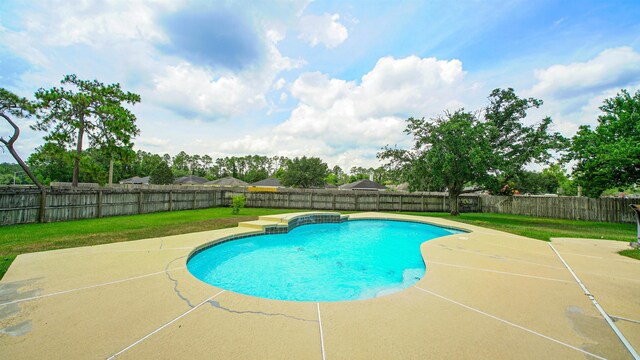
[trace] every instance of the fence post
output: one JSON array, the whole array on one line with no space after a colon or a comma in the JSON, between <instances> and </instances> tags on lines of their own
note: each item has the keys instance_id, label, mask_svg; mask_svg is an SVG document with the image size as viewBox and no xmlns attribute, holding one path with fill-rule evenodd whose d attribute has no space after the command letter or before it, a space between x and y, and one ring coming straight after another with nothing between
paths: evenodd
<instances>
[{"instance_id":1,"label":"fence post","mask_svg":"<svg viewBox=\"0 0 640 360\"><path fill-rule=\"evenodd\" d=\"M197 191L195 191L193 192L192 205L192 209L196 209L196 203Z\"/></svg>"},{"instance_id":2,"label":"fence post","mask_svg":"<svg viewBox=\"0 0 640 360\"><path fill-rule=\"evenodd\" d=\"M173 205L172 195L172 191L169 191L169 198L168 211L172 211Z\"/></svg>"},{"instance_id":3,"label":"fence post","mask_svg":"<svg viewBox=\"0 0 640 360\"><path fill-rule=\"evenodd\" d=\"M421 212L425 212L425 204L424 195L421 195Z\"/></svg>"},{"instance_id":4,"label":"fence post","mask_svg":"<svg viewBox=\"0 0 640 360\"><path fill-rule=\"evenodd\" d=\"M313 210L313 194L311 191L309 194L309 209L312 210Z\"/></svg>"},{"instance_id":5,"label":"fence post","mask_svg":"<svg viewBox=\"0 0 640 360\"><path fill-rule=\"evenodd\" d=\"M333 194L332 195L332 210L336 210L336 197L335 193Z\"/></svg>"},{"instance_id":6,"label":"fence post","mask_svg":"<svg viewBox=\"0 0 640 360\"><path fill-rule=\"evenodd\" d=\"M380 211L380 195L379 192L376 196L376 211Z\"/></svg>"},{"instance_id":7,"label":"fence post","mask_svg":"<svg viewBox=\"0 0 640 360\"><path fill-rule=\"evenodd\" d=\"M102 206L103 196L103 192L102 190L98 190L97 195L97 207L96 216L97 218L101 218L102 216Z\"/></svg>"},{"instance_id":8,"label":"fence post","mask_svg":"<svg viewBox=\"0 0 640 360\"><path fill-rule=\"evenodd\" d=\"M139 191L138 202L138 214L142 214L143 195L143 192L141 191Z\"/></svg>"},{"instance_id":9,"label":"fence post","mask_svg":"<svg viewBox=\"0 0 640 360\"><path fill-rule=\"evenodd\" d=\"M40 194L40 202L39 215L39 219L38 219L40 223L44 223L46 219L45 215L46 209L46 190L42 190Z\"/></svg>"},{"instance_id":10,"label":"fence post","mask_svg":"<svg viewBox=\"0 0 640 360\"><path fill-rule=\"evenodd\" d=\"M403 211L402 206L403 208L403 196L401 195L400 194L399 199L400 204L399 211Z\"/></svg>"},{"instance_id":11,"label":"fence post","mask_svg":"<svg viewBox=\"0 0 640 360\"><path fill-rule=\"evenodd\" d=\"M357 211L358 209L358 194L356 194L358 193L354 194L354 210Z\"/></svg>"}]
</instances>

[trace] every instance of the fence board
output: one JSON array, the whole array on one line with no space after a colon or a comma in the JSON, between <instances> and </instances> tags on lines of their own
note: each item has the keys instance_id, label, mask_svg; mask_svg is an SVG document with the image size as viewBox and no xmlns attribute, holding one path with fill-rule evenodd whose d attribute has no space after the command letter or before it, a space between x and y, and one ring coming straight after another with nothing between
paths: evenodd
<instances>
[{"instance_id":1,"label":"fence board","mask_svg":"<svg viewBox=\"0 0 640 360\"><path fill-rule=\"evenodd\" d=\"M449 211L448 197L442 193L407 193L306 189L281 189L277 192L248 192L242 188L217 188L198 186L156 186L146 187L131 187L69 189L51 188L47 190L44 206L44 221L51 222L113 216L207 208L230 205L232 195L243 194L247 200L247 207L262 208L281 208L307 210L438 212ZM566 197L534 197L516 196L512 197L465 195L459 198L459 207L462 212L480 212L595 221L635 223L635 216L628 205L640 202L638 199ZM0 225L39 222L41 194L36 188L22 187L0 187Z\"/></svg>"}]
</instances>

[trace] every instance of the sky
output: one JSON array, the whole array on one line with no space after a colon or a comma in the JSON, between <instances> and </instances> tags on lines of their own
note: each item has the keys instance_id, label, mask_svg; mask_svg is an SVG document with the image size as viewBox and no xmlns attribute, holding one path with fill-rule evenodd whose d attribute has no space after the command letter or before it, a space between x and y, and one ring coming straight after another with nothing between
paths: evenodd
<instances>
[{"instance_id":1,"label":"sky","mask_svg":"<svg viewBox=\"0 0 640 360\"><path fill-rule=\"evenodd\" d=\"M66 74L76 74L82 79L121 84L122 89L142 95L142 102L132 107L140 132L133 149L172 155L182 152L216 157L248 155L315 156L346 170L354 166L379 166L376 155L385 145L410 147L411 141L403 132L407 117L435 117L450 109L478 110L487 105L487 97L494 88L514 88L518 96L540 98L545 104L524 119L530 125L549 115L554 121L554 130L571 137L581 124L595 126L603 100L615 96L622 88L634 92L640 87L640 1L539 0L381 1L281 1L277 0L227 1L142 0L130 1L18 1L4 0L0 2L0 86L32 100L35 90L57 86ZM21 135L15 147L25 160L42 142L43 133L28 129L35 119L20 119ZM6 150L0 154L0 162L14 162ZM12 133L3 122L0 133L6 137Z\"/></svg>"}]
</instances>

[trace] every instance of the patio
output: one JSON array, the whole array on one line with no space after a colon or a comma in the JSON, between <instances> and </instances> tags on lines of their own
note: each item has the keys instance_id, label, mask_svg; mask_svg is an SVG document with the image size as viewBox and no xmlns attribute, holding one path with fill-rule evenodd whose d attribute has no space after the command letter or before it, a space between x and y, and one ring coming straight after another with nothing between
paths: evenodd
<instances>
[{"instance_id":1,"label":"patio","mask_svg":"<svg viewBox=\"0 0 640 360\"><path fill-rule=\"evenodd\" d=\"M427 222L471 231L426 241L421 248L427 267L426 275L414 286L396 294L368 300L327 303L277 301L241 295L205 284L192 276L186 268L187 257L194 249L216 240L232 236L261 232L262 227L286 223L301 213L264 217L260 221L235 228L135 241L20 255L0 283L0 358L23 359L46 358L116 358L333 359L516 358L633 358L553 249L547 242L441 219L381 213L353 213L350 218L389 218ZM640 350L640 278L640 261L625 258L615 253L628 245L622 242L578 239L554 239L552 245L609 315L634 348Z\"/></svg>"}]
</instances>

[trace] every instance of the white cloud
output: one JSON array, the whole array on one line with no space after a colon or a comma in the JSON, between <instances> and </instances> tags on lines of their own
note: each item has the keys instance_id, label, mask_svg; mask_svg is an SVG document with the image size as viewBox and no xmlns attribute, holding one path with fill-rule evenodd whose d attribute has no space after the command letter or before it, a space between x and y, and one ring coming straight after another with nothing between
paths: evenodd
<instances>
[{"instance_id":1,"label":"white cloud","mask_svg":"<svg viewBox=\"0 0 640 360\"><path fill-rule=\"evenodd\" d=\"M42 1L37 3L24 3L22 26L19 31L11 31L0 27L0 41L13 52L37 66L50 65L51 59L46 53L49 48L67 47L80 44L95 48L110 46L116 46L125 42L139 42L164 41L165 36L157 24L156 18L159 12L173 9L179 4L169 1L137 1L124 5L116 1L98 3L89 1L75 2Z\"/></svg>"},{"instance_id":2,"label":"white cloud","mask_svg":"<svg viewBox=\"0 0 640 360\"><path fill-rule=\"evenodd\" d=\"M225 118L242 115L263 108L267 106L266 94L272 89L283 87L286 82L281 78L275 81L279 73L297 68L305 63L301 60L291 59L282 55L277 48L276 42L267 37L266 50L266 59L263 64L237 72L221 71L198 66L185 62L174 65L166 65L164 70L156 73L153 88L148 90L150 99L161 106L173 109L177 109L184 114L193 114L190 116L210 119Z\"/></svg>"},{"instance_id":3,"label":"white cloud","mask_svg":"<svg viewBox=\"0 0 640 360\"><path fill-rule=\"evenodd\" d=\"M194 66L188 63L182 63L175 66L170 65L165 68L164 74L158 75L154 80L154 88L150 94L155 102L167 107L180 109L186 113L204 114L216 117L227 117L241 114L248 111L262 108L266 103L263 92L256 89L244 79L232 73L218 76L211 70Z\"/></svg>"},{"instance_id":4,"label":"white cloud","mask_svg":"<svg viewBox=\"0 0 640 360\"><path fill-rule=\"evenodd\" d=\"M247 136L239 141L227 142L220 145L228 151L259 149L263 152L297 156L312 154L321 157L331 164L337 164L345 168L357 165L372 166L376 164L375 155L385 144L408 146L407 137L403 133L406 117L434 116L446 109L455 109L470 103L469 99L477 95L479 85L467 82L460 60L438 60L434 58L409 57L400 59L385 57L380 59L372 70L363 76L359 82L332 78L319 72L311 72L300 75L291 85L291 95L300 101L286 121L274 128L270 134Z\"/></svg>"},{"instance_id":5,"label":"white cloud","mask_svg":"<svg viewBox=\"0 0 640 360\"><path fill-rule=\"evenodd\" d=\"M275 90L278 90L283 88L285 86L286 82L287 81L283 78L279 78L276 82L275 81L272 88Z\"/></svg>"},{"instance_id":6,"label":"white cloud","mask_svg":"<svg viewBox=\"0 0 640 360\"><path fill-rule=\"evenodd\" d=\"M566 65L560 64L551 66L546 69L536 71L535 76L538 81L531 91L533 94L548 95L559 97L569 97L587 92L595 92L615 86L625 86L637 82L640 78L640 54L629 47L606 49L589 61L574 63Z\"/></svg>"},{"instance_id":7,"label":"white cloud","mask_svg":"<svg viewBox=\"0 0 640 360\"><path fill-rule=\"evenodd\" d=\"M167 139L155 137L146 137L142 136L136 140L136 144L141 146L144 147L154 147L161 148L165 147L170 144L170 141Z\"/></svg>"},{"instance_id":8,"label":"white cloud","mask_svg":"<svg viewBox=\"0 0 640 360\"><path fill-rule=\"evenodd\" d=\"M309 15L301 16L300 20L299 31L300 31L299 38L307 42L313 47L319 44L322 44L328 48L333 48L343 43L348 37L348 31L346 27L339 22L340 18L340 14L332 14L326 13L322 15Z\"/></svg>"},{"instance_id":9,"label":"white cloud","mask_svg":"<svg viewBox=\"0 0 640 360\"><path fill-rule=\"evenodd\" d=\"M553 120L557 130L566 136L573 136L578 129L580 125L596 125L598 116L602 113L599 109L605 99L613 97L623 88L634 91L640 87L640 54L628 47L606 49L590 60L568 64L556 64L544 69L534 71L537 82L530 89L523 92L524 96L532 96L544 100L544 106L540 109L531 112L535 119L548 114Z\"/></svg>"}]
</instances>

